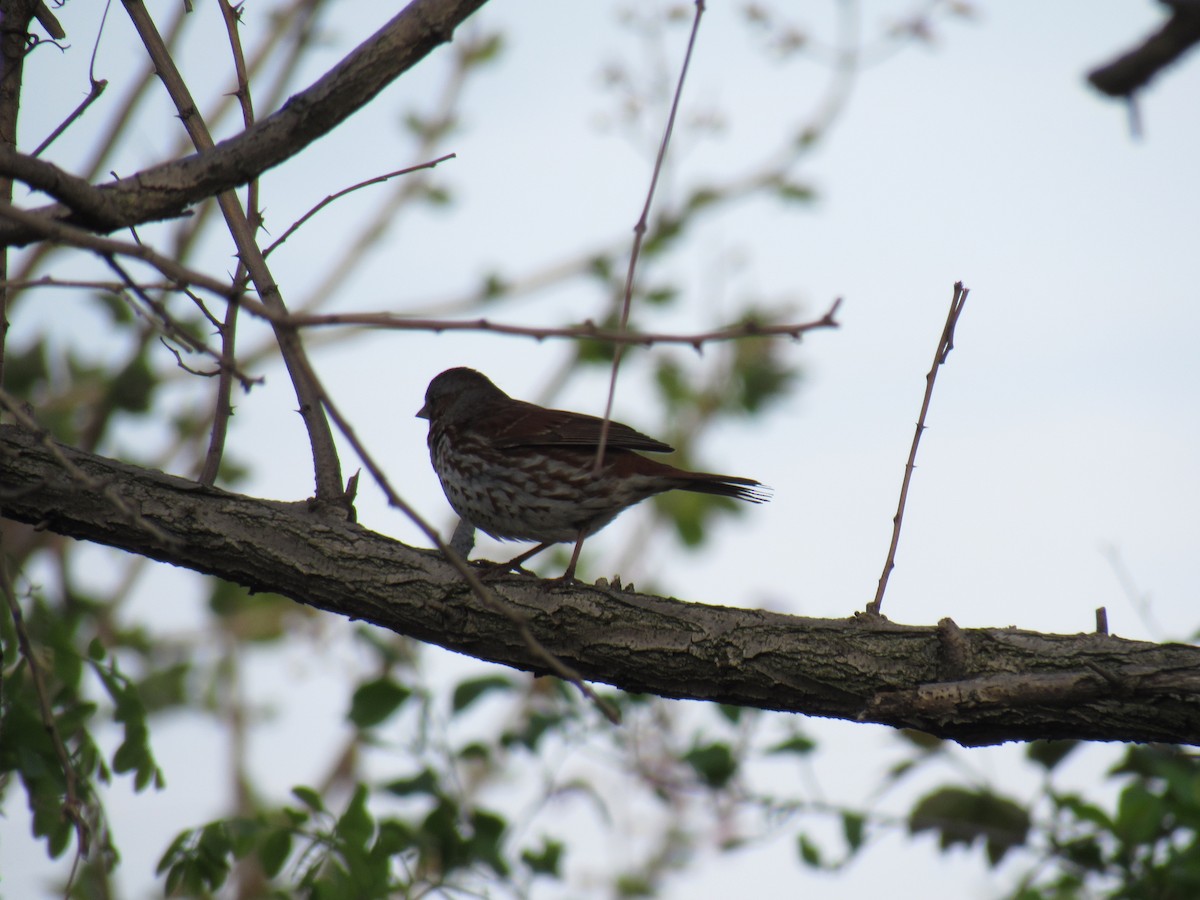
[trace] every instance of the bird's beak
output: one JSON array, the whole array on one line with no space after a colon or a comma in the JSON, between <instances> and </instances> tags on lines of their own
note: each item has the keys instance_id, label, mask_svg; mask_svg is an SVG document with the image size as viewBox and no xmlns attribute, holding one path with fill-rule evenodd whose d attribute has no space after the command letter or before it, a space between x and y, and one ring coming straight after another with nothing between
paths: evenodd
<instances>
[{"instance_id":1,"label":"bird's beak","mask_svg":"<svg viewBox=\"0 0 1200 900\"><path fill-rule=\"evenodd\" d=\"M417 414L416 412L416 417L421 418L428 419L430 418L430 414L428 410L428 404L424 404Z\"/></svg>"}]
</instances>

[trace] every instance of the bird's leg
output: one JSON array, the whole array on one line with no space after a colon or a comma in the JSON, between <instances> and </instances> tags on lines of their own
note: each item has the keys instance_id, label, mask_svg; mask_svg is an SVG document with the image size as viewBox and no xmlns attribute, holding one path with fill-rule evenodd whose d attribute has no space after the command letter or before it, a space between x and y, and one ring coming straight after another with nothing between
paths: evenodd
<instances>
[{"instance_id":1,"label":"bird's leg","mask_svg":"<svg viewBox=\"0 0 1200 900\"><path fill-rule=\"evenodd\" d=\"M564 574L558 580L564 582L571 582L575 580L574 574L586 534L581 530L572 553L568 566Z\"/></svg>"},{"instance_id":2,"label":"bird's leg","mask_svg":"<svg viewBox=\"0 0 1200 900\"><path fill-rule=\"evenodd\" d=\"M475 526L465 518L460 518L450 542L450 547L466 561L474 545L475 537Z\"/></svg>"},{"instance_id":3,"label":"bird's leg","mask_svg":"<svg viewBox=\"0 0 1200 900\"><path fill-rule=\"evenodd\" d=\"M528 559L532 559L543 551L559 543L557 541L542 541L539 545L533 548L533 550L528 550L517 557L512 557L509 562L504 564L504 569L520 569L522 563Z\"/></svg>"},{"instance_id":4,"label":"bird's leg","mask_svg":"<svg viewBox=\"0 0 1200 900\"><path fill-rule=\"evenodd\" d=\"M534 556L554 545L554 541L540 543L531 549L520 554L509 561L504 563L492 563L499 571L509 571L517 569L525 562Z\"/></svg>"}]
</instances>

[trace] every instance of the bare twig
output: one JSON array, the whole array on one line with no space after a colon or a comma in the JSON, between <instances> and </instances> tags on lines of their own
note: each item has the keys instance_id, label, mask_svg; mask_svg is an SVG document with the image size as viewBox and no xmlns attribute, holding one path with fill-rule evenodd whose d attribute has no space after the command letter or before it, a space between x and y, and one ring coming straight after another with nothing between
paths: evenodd
<instances>
[{"instance_id":1,"label":"bare twig","mask_svg":"<svg viewBox=\"0 0 1200 900\"><path fill-rule=\"evenodd\" d=\"M11 279L0 282L0 287L12 291L20 291L30 288L58 288L77 289L118 294L125 290L128 285L124 282L83 279L77 280L57 278L47 275L36 278L23 280ZM152 283L138 283L139 288L145 291L180 291L184 289L174 282L163 281Z\"/></svg>"},{"instance_id":2,"label":"bare twig","mask_svg":"<svg viewBox=\"0 0 1200 900\"><path fill-rule=\"evenodd\" d=\"M108 84L107 80L96 80L92 78L91 87L88 95L38 146L30 155L37 158L45 150L99 98L106 88Z\"/></svg>"},{"instance_id":3,"label":"bare twig","mask_svg":"<svg viewBox=\"0 0 1200 900\"><path fill-rule=\"evenodd\" d=\"M221 361L208 448L198 480L201 484L214 485L218 475L232 410L231 394L236 363L234 350L238 310L237 304L228 304L226 311L226 316L221 328L222 342ZM239 275L242 266L239 262Z\"/></svg>"},{"instance_id":4,"label":"bare twig","mask_svg":"<svg viewBox=\"0 0 1200 900\"><path fill-rule=\"evenodd\" d=\"M266 248L263 252L264 257L268 256L311 218L328 205L346 195L365 187L385 182L393 178L423 169L436 167L440 163L457 157L455 153L449 153L431 161L412 166L370 179L351 186L327 196L308 211L289 227L283 235Z\"/></svg>"},{"instance_id":5,"label":"bare twig","mask_svg":"<svg viewBox=\"0 0 1200 900\"><path fill-rule=\"evenodd\" d=\"M883 597L890 574L895 565L896 554L908 492L915 466L915 461L920 440L925 427L925 422L931 399L937 372L944 363L953 347L954 330L970 290L960 282L956 282L951 305L931 370L926 374L926 388L903 478L897 510L893 520L893 530L889 549L874 599L867 605L867 614L879 615Z\"/></svg>"},{"instance_id":6,"label":"bare twig","mask_svg":"<svg viewBox=\"0 0 1200 900\"><path fill-rule=\"evenodd\" d=\"M208 447L198 480L205 485L213 485L218 475L232 410L231 397L233 381L232 374L236 361L235 348L236 344L238 304L228 304L225 319L220 328L222 344L221 354L222 360L217 386ZM255 121L245 61L238 29L240 15L227 0L220 0L219 4L229 37L238 85L236 95L243 111L243 123L247 128ZM250 218L257 222L261 220L258 204L258 180L249 183L247 202ZM239 261L233 284L241 286L247 279L248 271L243 260Z\"/></svg>"},{"instance_id":7,"label":"bare twig","mask_svg":"<svg viewBox=\"0 0 1200 900\"><path fill-rule=\"evenodd\" d=\"M809 323L769 324L750 322L692 334L659 333L604 329L589 320L577 326L559 327L520 326L494 322L484 318L460 321L452 320L408 318L387 313L291 314L279 319L297 327L358 326L394 330L427 331L437 333L455 331L486 332L505 335L528 337L539 341L553 338L588 339L619 345L684 344L698 350L707 343L771 336L799 338L808 331L837 327L835 316L841 302L839 298L822 317ZM238 301L252 312L265 318L274 319L277 315L249 297Z\"/></svg>"},{"instance_id":8,"label":"bare twig","mask_svg":"<svg viewBox=\"0 0 1200 900\"><path fill-rule=\"evenodd\" d=\"M371 212L357 220L357 229L328 262L322 277L314 280L297 308L306 310L314 308L337 289L374 248L378 247L395 226L404 207L420 195L428 180L424 176L398 181ZM463 93L469 81L468 74L479 70L468 61L478 56L481 43L488 41L486 35L468 34L464 40L455 41L453 58L438 87L429 91L430 101L418 111L409 112L410 120L424 124L416 130L417 141L411 151L413 159L429 159L441 150L452 125L456 120Z\"/></svg>"},{"instance_id":9,"label":"bare twig","mask_svg":"<svg viewBox=\"0 0 1200 900\"><path fill-rule=\"evenodd\" d=\"M313 456L316 497L320 504L333 508L341 508L344 502L341 469L331 431L323 413L318 394L310 379L312 371L297 330L275 323L275 334L284 363L297 395L300 413L306 427ZM124 5L148 52L197 149L211 152L215 144L174 61L141 0L125 0ZM280 313L286 311L280 291L256 242L254 230L234 190L225 190L216 197L241 258L250 274L256 290L263 303Z\"/></svg>"},{"instance_id":10,"label":"bare twig","mask_svg":"<svg viewBox=\"0 0 1200 900\"><path fill-rule=\"evenodd\" d=\"M631 310L633 288L637 264L641 248L648 225L649 213L674 126L682 93L705 5L704 0L695 0L695 14L670 111L659 148L645 202L639 219L634 228L634 239L627 272L621 313L617 330L620 334L626 330ZM602 468L620 363L623 355L623 344L616 343L614 350L608 391L594 464L594 471L598 474Z\"/></svg>"},{"instance_id":11,"label":"bare twig","mask_svg":"<svg viewBox=\"0 0 1200 900\"><path fill-rule=\"evenodd\" d=\"M106 256L126 256L139 259L156 269L167 278L181 285L190 284L227 299L236 296L237 290L227 283L186 267L145 245L96 236L85 230L20 209L7 202L0 201L0 218L8 219L37 231L43 240L91 250Z\"/></svg>"},{"instance_id":12,"label":"bare twig","mask_svg":"<svg viewBox=\"0 0 1200 900\"><path fill-rule=\"evenodd\" d=\"M211 357L219 363L223 371L228 361L231 374L237 377L245 389L262 382L262 378L255 378L237 369L232 360L227 358L225 352L218 352L191 334L177 322L161 302L151 297L147 292L137 285L113 256L105 256L104 260L124 281L127 288L147 305L154 314L154 323L158 329L190 350Z\"/></svg>"}]
</instances>

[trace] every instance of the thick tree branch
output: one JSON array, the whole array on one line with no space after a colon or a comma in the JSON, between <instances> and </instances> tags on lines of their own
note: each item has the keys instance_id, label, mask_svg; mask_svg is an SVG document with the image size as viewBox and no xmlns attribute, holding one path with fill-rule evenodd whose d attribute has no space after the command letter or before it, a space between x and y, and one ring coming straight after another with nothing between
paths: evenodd
<instances>
[{"instance_id":1,"label":"thick tree branch","mask_svg":"<svg viewBox=\"0 0 1200 900\"><path fill-rule=\"evenodd\" d=\"M1145 86L1163 70L1177 61L1200 42L1200 4L1193 0L1164 0L1164 5L1171 9L1171 15L1162 26L1136 47L1112 61L1095 69L1088 74L1088 81L1098 90L1111 97L1130 98Z\"/></svg>"},{"instance_id":2,"label":"thick tree branch","mask_svg":"<svg viewBox=\"0 0 1200 900\"><path fill-rule=\"evenodd\" d=\"M937 627L900 626L879 618L824 620L700 604L592 587L553 588L527 575L496 583L497 596L514 607L544 647L587 678L629 690L915 728L965 744L1053 738L1200 743L1200 647L1130 641L1101 634L1049 635L1010 629L958 629L946 620ZM4 516L220 577L490 661L538 672L545 671L509 617L478 602L451 567L435 553L410 547L351 523L313 518L303 505L253 499L67 448L57 449L90 479L117 486L121 496L165 536L164 540L115 510L103 493L88 489L61 464L42 437L15 426L0 426L0 503Z\"/></svg>"},{"instance_id":3,"label":"thick tree branch","mask_svg":"<svg viewBox=\"0 0 1200 900\"><path fill-rule=\"evenodd\" d=\"M107 185L92 187L52 166L0 146L0 174L10 174L62 202L36 211L39 216L67 221L101 232L180 215L193 203L247 183L292 156L333 129L380 93L386 86L451 37L454 30L486 0L415 0L314 84L289 99L281 109L236 136L216 145L213 149L148 169ZM41 238L38 230L13 222L0 222L0 246L22 245Z\"/></svg>"}]
</instances>

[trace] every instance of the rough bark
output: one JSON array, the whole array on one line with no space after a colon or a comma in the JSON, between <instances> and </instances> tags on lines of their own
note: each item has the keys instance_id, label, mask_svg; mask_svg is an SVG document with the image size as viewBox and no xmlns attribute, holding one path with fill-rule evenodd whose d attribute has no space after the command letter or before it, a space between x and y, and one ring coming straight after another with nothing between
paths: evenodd
<instances>
[{"instance_id":1,"label":"rough bark","mask_svg":"<svg viewBox=\"0 0 1200 900\"><path fill-rule=\"evenodd\" d=\"M1042 738L1200 743L1200 647L1132 641L1101 634L1051 635L1006 628L959 629L947 619L937 626L913 627L867 617L827 620L708 605L590 586L558 587L526 575L496 582L497 594L546 648L587 678L632 691L910 727L970 745ZM0 504L4 517L203 572L490 661L536 672L545 671L510 617L478 601L437 553L416 549L352 523L314 516L305 505L250 498L61 446L17 426L0 426Z\"/></svg>"}]
</instances>

